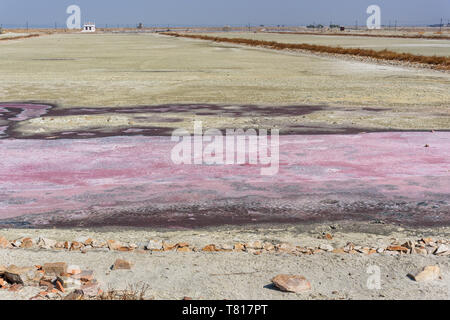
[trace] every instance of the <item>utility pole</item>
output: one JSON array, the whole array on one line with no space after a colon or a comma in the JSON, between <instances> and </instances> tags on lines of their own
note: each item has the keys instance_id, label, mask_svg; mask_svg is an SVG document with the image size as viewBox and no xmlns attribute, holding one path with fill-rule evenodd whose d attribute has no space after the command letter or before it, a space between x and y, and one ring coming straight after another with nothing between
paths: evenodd
<instances>
[{"instance_id":1,"label":"utility pole","mask_svg":"<svg viewBox=\"0 0 450 320\"><path fill-rule=\"evenodd\" d=\"M443 18L441 18L440 23L440 32L442 32L443 20Z\"/></svg>"},{"instance_id":2,"label":"utility pole","mask_svg":"<svg viewBox=\"0 0 450 320\"><path fill-rule=\"evenodd\" d=\"M358 30L358 20L356 20L355 23L355 29Z\"/></svg>"},{"instance_id":3,"label":"utility pole","mask_svg":"<svg viewBox=\"0 0 450 320\"><path fill-rule=\"evenodd\" d=\"M395 20L395 32L397 29L397 20Z\"/></svg>"},{"instance_id":4,"label":"utility pole","mask_svg":"<svg viewBox=\"0 0 450 320\"><path fill-rule=\"evenodd\" d=\"M28 32L29 29L28 20L26 23L26 29Z\"/></svg>"}]
</instances>

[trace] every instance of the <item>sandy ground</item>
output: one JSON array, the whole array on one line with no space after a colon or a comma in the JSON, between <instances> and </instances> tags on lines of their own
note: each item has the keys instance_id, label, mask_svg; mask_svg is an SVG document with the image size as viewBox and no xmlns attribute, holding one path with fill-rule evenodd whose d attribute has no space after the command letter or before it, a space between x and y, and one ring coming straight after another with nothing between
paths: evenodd
<instances>
[{"instance_id":1,"label":"sandy ground","mask_svg":"<svg viewBox=\"0 0 450 320\"><path fill-rule=\"evenodd\" d=\"M304 125L370 128L421 129L445 129L449 127L450 73L374 64L299 53L277 52L264 49L242 47L188 39L178 39L152 34L99 34L91 35L69 34L57 34L37 38L4 42L0 44L0 101L44 101L59 104L61 108L88 107L106 107L187 103L213 103L230 105L243 113L239 116L225 116L218 114L202 114L186 111L181 117L180 126L190 126L193 119L202 120L209 127L222 127L232 121L235 127L280 127ZM95 116L62 116L43 118L20 123L23 132L42 130L49 132L80 127L98 127L145 126L148 121L131 114L112 117L108 114ZM291 105L301 109L304 104L320 105L325 108L309 114L300 113L264 117L257 113L238 109L245 104L280 107ZM170 110L164 114L165 118L180 117ZM370 111L367 107L383 110Z\"/></svg>"},{"instance_id":2,"label":"sandy ground","mask_svg":"<svg viewBox=\"0 0 450 320\"><path fill-rule=\"evenodd\" d=\"M77 107L107 107L185 103L224 103L239 106L250 104L279 106L308 104L333 106L305 115L270 117L265 118L248 111L242 116L201 115L185 112L181 120L189 124L200 118L208 123L205 127L219 127L230 122L235 127L247 127L254 121L280 126L287 121L301 125L307 124L410 129L449 129L450 75L446 73L335 59L306 54L279 52L147 34L143 35L102 35L58 34L38 38L0 42L0 101L45 101L59 104L59 108L68 110ZM65 261L92 270L104 289L145 282L151 286L149 294L157 299L179 299L185 296L202 299L449 299L449 257L410 255L394 256L379 254L367 255L342 255L327 253L299 257L285 254L262 254L258 256L245 253L148 253L88 252L84 254L73 252L14 249L0 249L0 264L26 266L48 262ZM170 242L186 241L199 246L215 243L255 240L291 242L298 245L316 245L323 240L316 239L324 231L332 231L334 238L329 244L340 246L350 241L364 245L388 245L393 238L402 239L428 237L449 239L449 228L405 229L386 225L348 222L321 225L228 227L188 230L107 229L37 230L1 229L0 235L13 238L42 236L64 240L86 235L96 238L141 242L151 238L162 238ZM132 127L137 115L102 115L98 116L86 115L37 118L19 123L17 131L27 133L88 129L108 125L114 128ZM310 280L313 288L311 292L298 295L278 292L270 286L270 279L278 273L302 274ZM418 285L407 277L408 273L418 273L424 266L438 264L444 279ZM382 289L373 291L367 288L367 268L374 265L381 268ZM34 289L27 288L17 293L1 290L0 299L27 299L38 292ZM108 271L118 256L136 263L132 271ZM367 106L378 108L383 111L364 110Z\"/></svg>"},{"instance_id":3,"label":"sandy ground","mask_svg":"<svg viewBox=\"0 0 450 320\"><path fill-rule=\"evenodd\" d=\"M281 253L267 253L256 256L248 253L210 253L196 252L188 253L88 252L84 254L77 252L15 249L2 249L0 253L0 263L22 266L62 261L92 270L103 288L124 289L128 286L143 283L151 285L147 295L156 299L180 299L187 296L197 299L450 299L450 264L449 257L410 255L392 256L384 254L374 254L370 255L325 253L297 256ZM239 241L263 240L277 242L289 242L296 245L306 246L327 243L335 247L343 246L348 242L378 246L389 245L394 237L399 241L424 237L449 238L450 228L427 228L406 229L391 225L343 222L339 223L315 225L251 226L185 230L105 229L49 230L2 230L0 234L7 237L24 236L36 237L43 234L47 237L55 239L71 239L82 236L88 236L99 239L116 239L139 242L148 239L162 239L173 243L184 241L200 246L212 243L232 244ZM270 279L280 273L304 275L312 284L312 291L303 294L284 293L272 288ZM442 279L424 283L418 283L408 278L408 274L415 274L428 265L440 265ZM0 299L26 299L38 293L40 288L27 288L17 293L0 290ZM372 290L367 287L369 266L379 266L381 273L381 290ZM109 271L116 258L124 258L135 264L132 270ZM324 232L332 232L334 237L332 241L317 239Z\"/></svg>"}]
</instances>

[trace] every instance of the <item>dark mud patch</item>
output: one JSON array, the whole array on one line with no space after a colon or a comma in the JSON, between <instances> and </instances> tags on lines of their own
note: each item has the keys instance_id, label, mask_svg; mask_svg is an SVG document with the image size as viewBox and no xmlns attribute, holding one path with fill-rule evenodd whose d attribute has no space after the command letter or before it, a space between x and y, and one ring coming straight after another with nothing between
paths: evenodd
<instances>
[{"instance_id":1,"label":"dark mud patch","mask_svg":"<svg viewBox=\"0 0 450 320\"><path fill-rule=\"evenodd\" d=\"M230 225L281 224L307 224L342 221L364 222L377 225L392 224L413 227L438 227L450 226L449 204L428 207L418 206L416 201L359 201L351 202L338 201L331 203L322 202L310 207L279 207L272 204L254 203L227 205L217 204L181 205L166 207L144 207L132 209L118 209L88 210L76 213L64 212L53 212L44 214L28 215L10 219L0 220L0 227L15 228L42 228L107 227L136 227L159 228L200 228Z\"/></svg>"},{"instance_id":2,"label":"dark mud patch","mask_svg":"<svg viewBox=\"0 0 450 320\"><path fill-rule=\"evenodd\" d=\"M184 121L185 115L194 116L211 116L254 119L268 118L258 125L249 125L240 129L271 129L271 121L276 122L279 117L287 118L303 116L324 110L335 111L358 112L359 109L351 108L345 109L341 108L317 105L260 106L256 105L227 105L205 104L174 104L121 107L84 107L62 108L52 104L37 102L12 102L0 103L0 138L31 139L85 139L118 136L171 136L174 129L173 125L165 125ZM18 128L19 122L37 118L46 118L70 116L88 116L90 115L103 115L107 116L122 115L132 116L140 120L148 120L148 126L136 125L118 126L113 128L103 127L95 127L77 130L63 130L56 132L40 132L23 134ZM351 134L381 132L423 132L432 130L399 130L387 128L379 129L350 126L345 127L325 124L311 125L293 124L286 122L278 126L281 135L322 134ZM362 111L378 113L390 109L372 108L365 107ZM225 134L227 128L217 128ZM232 119L230 119L230 127L232 127Z\"/></svg>"}]
</instances>

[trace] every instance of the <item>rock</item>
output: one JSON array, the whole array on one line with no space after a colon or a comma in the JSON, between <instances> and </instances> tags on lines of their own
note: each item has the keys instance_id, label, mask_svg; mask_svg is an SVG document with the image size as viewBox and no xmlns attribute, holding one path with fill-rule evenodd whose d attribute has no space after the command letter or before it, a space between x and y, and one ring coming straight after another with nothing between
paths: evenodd
<instances>
[{"instance_id":1,"label":"rock","mask_svg":"<svg viewBox=\"0 0 450 320\"><path fill-rule=\"evenodd\" d=\"M55 281L55 286L57 290L61 291L63 294L65 291L63 284L59 278Z\"/></svg>"},{"instance_id":2,"label":"rock","mask_svg":"<svg viewBox=\"0 0 450 320\"><path fill-rule=\"evenodd\" d=\"M188 247L179 247L178 249L177 247L177 252L191 252L191 249Z\"/></svg>"},{"instance_id":3,"label":"rock","mask_svg":"<svg viewBox=\"0 0 450 320\"><path fill-rule=\"evenodd\" d=\"M322 238L328 240L332 240L333 238L333 237L330 233L327 233L323 234Z\"/></svg>"},{"instance_id":4,"label":"rock","mask_svg":"<svg viewBox=\"0 0 450 320\"><path fill-rule=\"evenodd\" d=\"M91 244L92 247L95 248L103 248L107 246L107 242L103 240L93 240Z\"/></svg>"},{"instance_id":5,"label":"rock","mask_svg":"<svg viewBox=\"0 0 450 320\"><path fill-rule=\"evenodd\" d=\"M75 241L73 241L70 246L70 250L73 251L79 250L84 246L81 242Z\"/></svg>"},{"instance_id":6,"label":"rock","mask_svg":"<svg viewBox=\"0 0 450 320\"><path fill-rule=\"evenodd\" d=\"M355 248L356 251L363 254L369 254L370 252L370 248L364 247L360 247L357 249Z\"/></svg>"},{"instance_id":7,"label":"rock","mask_svg":"<svg viewBox=\"0 0 450 320\"><path fill-rule=\"evenodd\" d=\"M163 245L162 247L163 251L170 251L176 248L176 245L172 245L168 243L164 242L163 241Z\"/></svg>"},{"instance_id":8,"label":"rock","mask_svg":"<svg viewBox=\"0 0 450 320\"><path fill-rule=\"evenodd\" d=\"M3 249L11 247L11 244L10 243L5 237L1 236L0 237L0 249Z\"/></svg>"},{"instance_id":9,"label":"rock","mask_svg":"<svg viewBox=\"0 0 450 320\"><path fill-rule=\"evenodd\" d=\"M220 246L220 249L223 251L227 251L229 252L233 250L234 246L230 244L224 244Z\"/></svg>"},{"instance_id":10,"label":"rock","mask_svg":"<svg viewBox=\"0 0 450 320\"><path fill-rule=\"evenodd\" d=\"M433 254L443 256L450 255L450 250L449 246L448 246L444 244L439 245L439 246Z\"/></svg>"},{"instance_id":11,"label":"rock","mask_svg":"<svg viewBox=\"0 0 450 320\"><path fill-rule=\"evenodd\" d=\"M62 277L58 277L56 281L60 283L63 287L64 289L68 289L77 288L81 286L81 284L80 280L72 278L73 277L64 276L60 276Z\"/></svg>"},{"instance_id":12,"label":"rock","mask_svg":"<svg viewBox=\"0 0 450 320\"><path fill-rule=\"evenodd\" d=\"M237 251L245 251L245 245L240 243L235 243L234 246L234 250Z\"/></svg>"},{"instance_id":13,"label":"rock","mask_svg":"<svg viewBox=\"0 0 450 320\"><path fill-rule=\"evenodd\" d=\"M263 249L270 252L275 250L275 246L272 243L268 242L264 242L263 247Z\"/></svg>"},{"instance_id":14,"label":"rock","mask_svg":"<svg viewBox=\"0 0 450 320\"><path fill-rule=\"evenodd\" d=\"M12 240L11 245L14 247L20 247L20 246L22 242L22 241L21 239L17 239L13 241Z\"/></svg>"},{"instance_id":15,"label":"rock","mask_svg":"<svg viewBox=\"0 0 450 320\"><path fill-rule=\"evenodd\" d=\"M90 297L96 297L99 295L100 289L98 283L88 283L90 284L83 285L81 288L85 296Z\"/></svg>"},{"instance_id":16,"label":"rock","mask_svg":"<svg viewBox=\"0 0 450 320\"><path fill-rule=\"evenodd\" d=\"M94 280L93 273L93 271L89 270L83 270L81 273L71 276L73 279L77 279L82 281L84 282L88 282Z\"/></svg>"},{"instance_id":17,"label":"rock","mask_svg":"<svg viewBox=\"0 0 450 320\"><path fill-rule=\"evenodd\" d=\"M39 286L42 287L47 287L47 291L49 291L54 288L54 286L51 280L47 279L41 279L39 282Z\"/></svg>"},{"instance_id":18,"label":"rock","mask_svg":"<svg viewBox=\"0 0 450 320\"><path fill-rule=\"evenodd\" d=\"M391 251L395 251L404 253L408 253L408 248L407 248L403 246L397 245L391 245L386 248L386 250Z\"/></svg>"},{"instance_id":19,"label":"rock","mask_svg":"<svg viewBox=\"0 0 450 320\"><path fill-rule=\"evenodd\" d=\"M202 250L202 251L207 252L214 252L218 251L218 250L214 244L212 244L205 246Z\"/></svg>"},{"instance_id":20,"label":"rock","mask_svg":"<svg viewBox=\"0 0 450 320\"><path fill-rule=\"evenodd\" d=\"M332 246L328 244L321 244L319 247L319 249L330 252L334 250L333 246Z\"/></svg>"},{"instance_id":21,"label":"rock","mask_svg":"<svg viewBox=\"0 0 450 320\"><path fill-rule=\"evenodd\" d=\"M189 244L185 242L182 242L178 243L174 246L177 248L182 248L189 247Z\"/></svg>"},{"instance_id":22,"label":"rock","mask_svg":"<svg viewBox=\"0 0 450 320\"><path fill-rule=\"evenodd\" d=\"M37 245L41 248L47 249L51 249L56 246L57 242L56 240L48 239L49 238L40 237L37 243Z\"/></svg>"},{"instance_id":23,"label":"rock","mask_svg":"<svg viewBox=\"0 0 450 320\"><path fill-rule=\"evenodd\" d=\"M413 249L414 253L423 255L427 255L428 253L426 249L424 248L418 247L416 247Z\"/></svg>"},{"instance_id":24,"label":"rock","mask_svg":"<svg viewBox=\"0 0 450 320\"><path fill-rule=\"evenodd\" d=\"M7 285L6 281L1 278L0 279L0 288L3 288L7 286Z\"/></svg>"},{"instance_id":25,"label":"rock","mask_svg":"<svg viewBox=\"0 0 450 320\"><path fill-rule=\"evenodd\" d=\"M67 264L64 262L58 262L54 263L45 263L42 268L46 275L54 275L58 276L62 274L63 273L67 273Z\"/></svg>"},{"instance_id":26,"label":"rock","mask_svg":"<svg viewBox=\"0 0 450 320\"><path fill-rule=\"evenodd\" d=\"M263 247L263 246L262 242L258 241L251 241L247 243L246 242L245 247L248 249L262 249Z\"/></svg>"},{"instance_id":27,"label":"rock","mask_svg":"<svg viewBox=\"0 0 450 320\"><path fill-rule=\"evenodd\" d=\"M273 284L278 288L283 291L297 293L305 292L310 290L311 288L309 281L307 281L305 277L296 275L290 275L280 274L272 279Z\"/></svg>"},{"instance_id":28,"label":"rock","mask_svg":"<svg viewBox=\"0 0 450 320\"><path fill-rule=\"evenodd\" d=\"M440 270L439 266L426 266L420 273L415 276L414 275L414 280L418 282L430 281L434 280L439 279L440 275Z\"/></svg>"},{"instance_id":29,"label":"rock","mask_svg":"<svg viewBox=\"0 0 450 320\"><path fill-rule=\"evenodd\" d=\"M283 243L276 245L276 251L287 253L291 253L295 251L296 249L296 247L289 243Z\"/></svg>"},{"instance_id":30,"label":"rock","mask_svg":"<svg viewBox=\"0 0 450 320\"><path fill-rule=\"evenodd\" d=\"M79 266L73 265L69 265L67 268L66 272L69 274L74 275L80 274L81 272L81 268Z\"/></svg>"},{"instance_id":31,"label":"rock","mask_svg":"<svg viewBox=\"0 0 450 320\"><path fill-rule=\"evenodd\" d=\"M77 289L73 291L65 297L64 296L63 300L82 300L84 296L84 294L83 290L82 290Z\"/></svg>"},{"instance_id":32,"label":"rock","mask_svg":"<svg viewBox=\"0 0 450 320\"><path fill-rule=\"evenodd\" d=\"M344 247L344 251L348 253L349 253L355 249L355 247L353 243L350 242Z\"/></svg>"},{"instance_id":33,"label":"rock","mask_svg":"<svg viewBox=\"0 0 450 320\"><path fill-rule=\"evenodd\" d=\"M415 247L415 244L411 241L410 240L408 241L403 244L401 245L406 248L411 249Z\"/></svg>"},{"instance_id":34,"label":"rock","mask_svg":"<svg viewBox=\"0 0 450 320\"><path fill-rule=\"evenodd\" d=\"M117 259L112 267L112 270L130 270L132 267L132 263L128 261L121 259Z\"/></svg>"},{"instance_id":35,"label":"rock","mask_svg":"<svg viewBox=\"0 0 450 320\"><path fill-rule=\"evenodd\" d=\"M337 249L333 249L332 253L333 251L333 253L342 254L346 253L344 249L342 248L335 248Z\"/></svg>"},{"instance_id":36,"label":"rock","mask_svg":"<svg viewBox=\"0 0 450 320\"><path fill-rule=\"evenodd\" d=\"M34 268L30 267L26 267L22 268L12 265L8 267L6 271L4 271L3 277L8 283L13 284L20 284L22 285L31 280L33 280L34 276Z\"/></svg>"},{"instance_id":37,"label":"rock","mask_svg":"<svg viewBox=\"0 0 450 320\"><path fill-rule=\"evenodd\" d=\"M22 240L22 241L20 245L21 248L31 248L33 245L33 240L30 238L25 238L23 239Z\"/></svg>"},{"instance_id":38,"label":"rock","mask_svg":"<svg viewBox=\"0 0 450 320\"><path fill-rule=\"evenodd\" d=\"M59 249L63 249L64 247L64 242L56 242L55 246L54 247L54 248Z\"/></svg>"},{"instance_id":39,"label":"rock","mask_svg":"<svg viewBox=\"0 0 450 320\"><path fill-rule=\"evenodd\" d=\"M116 242L115 240L108 240L107 243L109 249L112 250L118 250L123 246L120 242Z\"/></svg>"},{"instance_id":40,"label":"rock","mask_svg":"<svg viewBox=\"0 0 450 320\"><path fill-rule=\"evenodd\" d=\"M122 246L117 249L117 250L123 252L127 252L135 250L129 246Z\"/></svg>"},{"instance_id":41,"label":"rock","mask_svg":"<svg viewBox=\"0 0 450 320\"><path fill-rule=\"evenodd\" d=\"M88 238L82 243L86 246L91 246L93 244L94 240L92 238Z\"/></svg>"}]
</instances>

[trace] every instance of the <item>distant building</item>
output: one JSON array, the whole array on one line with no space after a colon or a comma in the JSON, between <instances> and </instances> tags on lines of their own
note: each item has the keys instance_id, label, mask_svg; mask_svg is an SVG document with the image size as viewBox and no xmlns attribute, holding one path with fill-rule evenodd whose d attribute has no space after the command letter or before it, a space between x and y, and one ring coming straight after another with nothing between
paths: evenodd
<instances>
[{"instance_id":1,"label":"distant building","mask_svg":"<svg viewBox=\"0 0 450 320\"><path fill-rule=\"evenodd\" d=\"M95 24L91 23L88 23L83 25L83 29L82 32L96 32L96 28Z\"/></svg>"}]
</instances>

